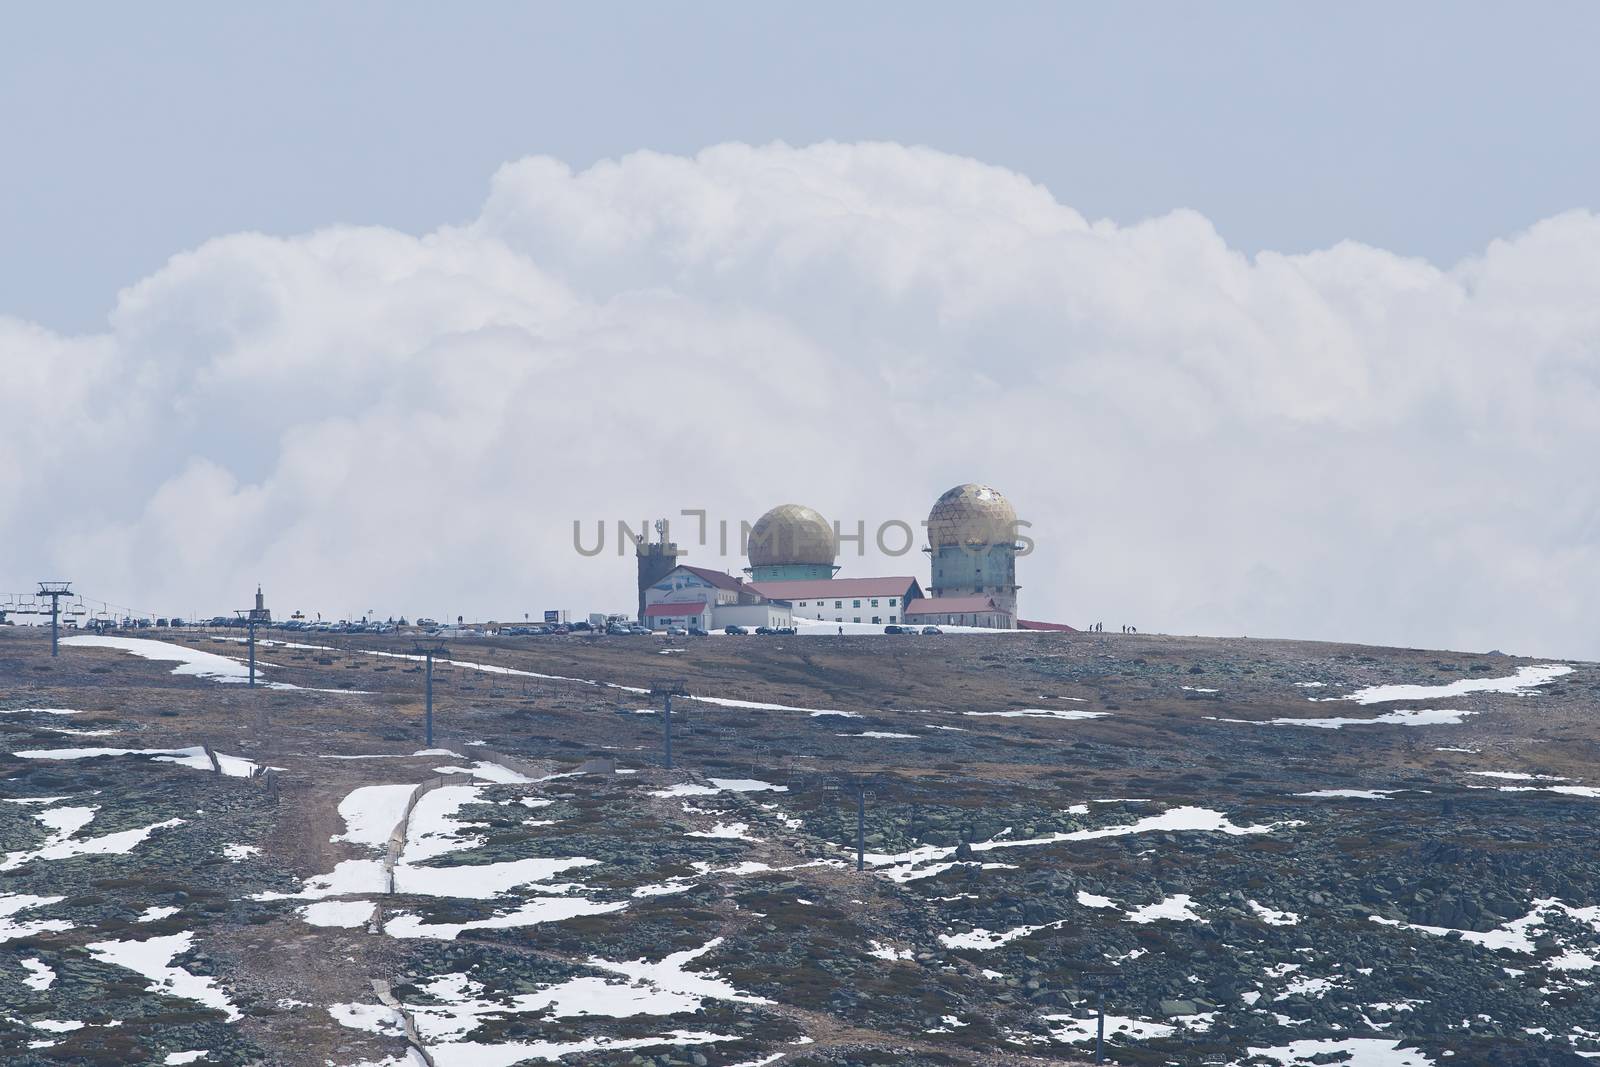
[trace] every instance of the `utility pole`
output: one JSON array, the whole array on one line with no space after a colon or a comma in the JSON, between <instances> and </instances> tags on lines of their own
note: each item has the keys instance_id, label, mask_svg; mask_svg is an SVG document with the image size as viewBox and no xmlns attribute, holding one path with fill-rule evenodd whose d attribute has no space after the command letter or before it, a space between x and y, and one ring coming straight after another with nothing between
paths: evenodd
<instances>
[{"instance_id":1,"label":"utility pole","mask_svg":"<svg viewBox=\"0 0 1600 1067\"><path fill-rule=\"evenodd\" d=\"M235 613L245 624L247 629L248 668L248 688L254 688L256 675L255 636L256 621L253 617L253 612L238 609Z\"/></svg>"},{"instance_id":2,"label":"utility pole","mask_svg":"<svg viewBox=\"0 0 1600 1067\"><path fill-rule=\"evenodd\" d=\"M426 665L425 730L426 747L433 748L433 694L434 658L448 655L448 648L441 642L430 644L417 643L414 652L425 657Z\"/></svg>"},{"instance_id":3,"label":"utility pole","mask_svg":"<svg viewBox=\"0 0 1600 1067\"><path fill-rule=\"evenodd\" d=\"M671 703L674 696L688 696L685 684L680 680L669 682L658 682L652 687L651 695L663 699L663 747L664 765L666 769L673 769L671 719Z\"/></svg>"},{"instance_id":4,"label":"utility pole","mask_svg":"<svg viewBox=\"0 0 1600 1067\"><path fill-rule=\"evenodd\" d=\"M256 676L256 645L255 632L257 624L270 624L271 614L265 605L262 591L258 585L254 606L250 609L238 610L234 612L246 623L249 668L248 675L248 687L254 689Z\"/></svg>"},{"instance_id":5,"label":"utility pole","mask_svg":"<svg viewBox=\"0 0 1600 1067\"><path fill-rule=\"evenodd\" d=\"M866 781L858 778L857 785L857 833L856 837L857 867L858 872L864 872L865 811L866 801L870 798L875 799L875 794L866 788Z\"/></svg>"},{"instance_id":6,"label":"utility pole","mask_svg":"<svg viewBox=\"0 0 1600 1067\"><path fill-rule=\"evenodd\" d=\"M1104 995L1103 990L1099 998L1097 1013L1097 1025L1095 1063L1104 1062L1104 1046L1105 1012Z\"/></svg>"},{"instance_id":7,"label":"utility pole","mask_svg":"<svg viewBox=\"0 0 1600 1067\"><path fill-rule=\"evenodd\" d=\"M70 595L70 581L40 581L38 596L51 598L51 657L58 657L60 601L61 597Z\"/></svg>"}]
</instances>

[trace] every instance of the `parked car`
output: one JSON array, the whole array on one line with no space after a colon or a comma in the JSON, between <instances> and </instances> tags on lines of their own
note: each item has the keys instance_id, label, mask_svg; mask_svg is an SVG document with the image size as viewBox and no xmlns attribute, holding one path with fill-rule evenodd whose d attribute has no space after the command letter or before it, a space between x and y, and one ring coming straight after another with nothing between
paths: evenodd
<instances>
[{"instance_id":1,"label":"parked car","mask_svg":"<svg viewBox=\"0 0 1600 1067\"><path fill-rule=\"evenodd\" d=\"M744 627L737 625L728 625L724 631L726 635L748 635L749 631Z\"/></svg>"},{"instance_id":2,"label":"parked car","mask_svg":"<svg viewBox=\"0 0 1600 1067\"><path fill-rule=\"evenodd\" d=\"M773 635L778 631L774 628L769 626L762 625L755 628L753 632L757 635Z\"/></svg>"},{"instance_id":3,"label":"parked car","mask_svg":"<svg viewBox=\"0 0 1600 1067\"><path fill-rule=\"evenodd\" d=\"M709 632L703 628L692 626L688 628L688 635L694 637L704 637L709 636Z\"/></svg>"},{"instance_id":4,"label":"parked car","mask_svg":"<svg viewBox=\"0 0 1600 1067\"><path fill-rule=\"evenodd\" d=\"M898 625L890 624L892 625L886 625L883 632L886 634L900 634L904 632L904 628Z\"/></svg>"},{"instance_id":5,"label":"parked car","mask_svg":"<svg viewBox=\"0 0 1600 1067\"><path fill-rule=\"evenodd\" d=\"M634 635L649 635L654 632L648 627L638 624L630 624L627 629L628 633Z\"/></svg>"},{"instance_id":6,"label":"parked car","mask_svg":"<svg viewBox=\"0 0 1600 1067\"><path fill-rule=\"evenodd\" d=\"M774 635L787 636L797 635L797 628L790 626L792 627L779 627L774 630Z\"/></svg>"},{"instance_id":7,"label":"parked car","mask_svg":"<svg viewBox=\"0 0 1600 1067\"><path fill-rule=\"evenodd\" d=\"M669 626L665 631L668 636L688 636L689 632L687 629L679 626Z\"/></svg>"},{"instance_id":8,"label":"parked car","mask_svg":"<svg viewBox=\"0 0 1600 1067\"><path fill-rule=\"evenodd\" d=\"M929 625L922 628L921 633L924 635L940 635L944 632L938 626Z\"/></svg>"}]
</instances>

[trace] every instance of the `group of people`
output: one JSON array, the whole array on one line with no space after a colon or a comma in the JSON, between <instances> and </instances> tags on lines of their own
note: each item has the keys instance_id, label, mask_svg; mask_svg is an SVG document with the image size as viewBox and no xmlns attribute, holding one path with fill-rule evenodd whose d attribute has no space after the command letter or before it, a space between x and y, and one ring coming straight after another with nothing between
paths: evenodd
<instances>
[{"instance_id":1,"label":"group of people","mask_svg":"<svg viewBox=\"0 0 1600 1067\"><path fill-rule=\"evenodd\" d=\"M1124 634L1135 634L1138 632L1136 627L1128 625L1123 625L1120 631ZM1104 632L1104 628L1103 623L1095 623L1088 628L1088 632Z\"/></svg>"}]
</instances>

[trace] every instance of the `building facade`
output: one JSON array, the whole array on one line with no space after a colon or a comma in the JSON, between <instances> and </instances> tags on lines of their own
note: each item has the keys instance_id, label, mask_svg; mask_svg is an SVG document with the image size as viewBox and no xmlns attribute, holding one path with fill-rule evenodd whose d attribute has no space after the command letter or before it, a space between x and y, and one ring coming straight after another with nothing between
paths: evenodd
<instances>
[{"instance_id":1,"label":"building facade","mask_svg":"<svg viewBox=\"0 0 1600 1067\"><path fill-rule=\"evenodd\" d=\"M931 574L929 593L933 599L956 598L988 598L995 605L994 613L978 612L997 618L996 628L1016 628L1018 585L1016 581L1017 519L1014 509L1002 494L990 487L970 483L953 488L941 496L929 514L928 527Z\"/></svg>"},{"instance_id":2,"label":"building facade","mask_svg":"<svg viewBox=\"0 0 1600 1067\"><path fill-rule=\"evenodd\" d=\"M794 617L829 622L873 623L890 624L902 621L905 603L923 596L920 585L913 576L897 576L881 578L839 578L805 581L779 581L752 583L752 587L765 598L787 602Z\"/></svg>"},{"instance_id":3,"label":"building facade","mask_svg":"<svg viewBox=\"0 0 1600 1067\"><path fill-rule=\"evenodd\" d=\"M1014 618L999 608L992 597L975 596L916 599L905 609L904 620L909 625L964 626L997 629L1014 629Z\"/></svg>"},{"instance_id":4,"label":"building facade","mask_svg":"<svg viewBox=\"0 0 1600 1067\"><path fill-rule=\"evenodd\" d=\"M792 624L792 615L787 604L763 596L752 584L724 572L679 564L645 591L647 603L641 613L643 623L656 630L675 626L697 626L709 630L723 628L730 625L786 627Z\"/></svg>"}]
</instances>

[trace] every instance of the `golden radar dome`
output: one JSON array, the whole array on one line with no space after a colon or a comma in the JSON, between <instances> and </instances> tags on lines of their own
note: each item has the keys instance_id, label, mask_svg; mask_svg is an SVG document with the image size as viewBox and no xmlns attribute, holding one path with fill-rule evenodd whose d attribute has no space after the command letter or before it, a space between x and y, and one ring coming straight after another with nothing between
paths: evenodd
<instances>
[{"instance_id":1,"label":"golden radar dome","mask_svg":"<svg viewBox=\"0 0 1600 1067\"><path fill-rule=\"evenodd\" d=\"M752 527L748 543L748 559L753 567L797 565L831 566L837 557L838 543L832 524L815 510L798 504L784 504L767 511Z\"/></svg>"},{"instance_id":2,"label":"golden radar dome","mask_svg":"<svg viewBox=\"0 0 1600 1067\"><path fill-rule=\"evenodd\" d=\"M1016 512L1010 503L1000 492L989 486L969 483L952 488L939 498L929 515L928 532L930 543L934 548L950 546L1007 544L1016 541Z\"/></svg>"}]
</instances>

